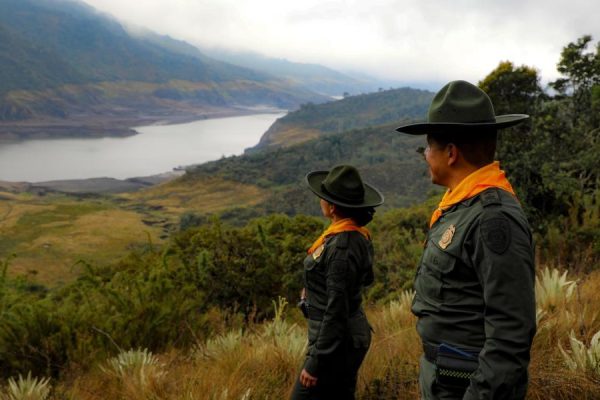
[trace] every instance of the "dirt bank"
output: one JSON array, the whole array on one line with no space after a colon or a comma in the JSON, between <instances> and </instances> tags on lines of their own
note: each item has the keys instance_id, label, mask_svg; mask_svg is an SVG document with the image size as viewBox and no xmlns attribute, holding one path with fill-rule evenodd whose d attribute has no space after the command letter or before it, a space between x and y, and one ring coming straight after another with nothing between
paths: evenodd
<instances>
[{"instance_id":1,"label":"dirt bank","mask_svg":"<svg viewBox=\"0 0 600 400\"><path fill-rule=\"evenodd\" d=\"M140 177L130 178L123 180L111 178L95 178L71 180L61 180L31 183L29 182L12 182L0 181L0 192L19 193L27 192L42 195L49 192L57 192L61 193L85 195L110 194L132 192L174 179L184 174L184 171L170 171L165 173L144 177Z\"/></svg>"}]
</instances>

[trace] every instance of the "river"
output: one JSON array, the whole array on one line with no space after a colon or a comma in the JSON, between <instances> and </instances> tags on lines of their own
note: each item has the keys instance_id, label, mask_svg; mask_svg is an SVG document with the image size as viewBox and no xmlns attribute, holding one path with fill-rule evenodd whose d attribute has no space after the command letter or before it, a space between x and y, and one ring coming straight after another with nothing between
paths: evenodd
<instances>
[{"instance_id":1,"label":"river","mask_svg":"<svg viewBox=\"0 0 600 400\"><path fill-rule=\"evenodd\" d=\"M202 120L184 124L147 126L135 128L139 134L124 138L59 139L30 140L11 143L0 144L0 180L18 182L16 181L36 182L71 179L83 179L97 177L108 177L120 179L158 174L171 170L175 167L196 164L218 159L224 156L240 154L247 148L256 145L262 135L276 119L283 116L284 112L278 113L260 114Z\"/></svg>"}]
</instances>

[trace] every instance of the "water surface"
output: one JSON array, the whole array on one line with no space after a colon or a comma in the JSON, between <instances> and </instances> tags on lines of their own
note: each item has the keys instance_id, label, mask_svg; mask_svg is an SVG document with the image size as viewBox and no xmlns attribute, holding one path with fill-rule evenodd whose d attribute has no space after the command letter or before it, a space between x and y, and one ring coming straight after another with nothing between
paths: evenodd
<instances>
[{"instance_id":1,"label":"water surface","mask_svg":"<svg viewBox=\"0 0 600 400\"><path fill-rule=\"evenodd\" d=\"M132 177L153 175L171 170L175 167L200 163L217 159L221 157L242 153L245 148L256 145L262 135L276 119L284 115L271 113L203 120L183 124L140 127L134 129L140 134L124 138L56 139L31 140L0 145L0 180L38 182L51 180L80 179L96 177L109 177L121 179Z\"/></svg>"}]
</instances>

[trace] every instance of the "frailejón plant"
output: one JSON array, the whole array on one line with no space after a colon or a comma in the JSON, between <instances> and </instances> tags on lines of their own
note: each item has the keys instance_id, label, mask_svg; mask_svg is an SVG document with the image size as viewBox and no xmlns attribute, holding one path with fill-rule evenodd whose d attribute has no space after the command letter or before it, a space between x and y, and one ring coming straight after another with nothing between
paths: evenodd
<instances>
[{"instance_id":1,"label":"frailej\u00f3n plant","mask_svg":"<svg viewBox=\"0 0 600 400\"><path fill-rule=\"evenodd\" d=\"M16 380L12 377L8 379L7 392L2 398L8 400L44 400L48 398L51 388L49 383L51 378L42 378L32 377L30 371L25 378L20 374Z\"/></svg>"}]
</instances>

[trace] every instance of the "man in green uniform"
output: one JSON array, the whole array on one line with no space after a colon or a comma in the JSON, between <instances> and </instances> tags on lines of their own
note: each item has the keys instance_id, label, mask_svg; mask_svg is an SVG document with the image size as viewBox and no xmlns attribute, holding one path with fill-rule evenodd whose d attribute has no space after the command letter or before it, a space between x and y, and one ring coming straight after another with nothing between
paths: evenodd
<instances>
[{"instance_id":1,"label":"man in green uniform","mask_svg":"<svg viewBox=\"0 0 600 400\"><path fill-rule=\"evenodd\" d=\"M423 255L415 278L416 293L412 310L418 318L417 329L423 343L424 352L420 367L420 391L423 399L524 399L527 390L530 349L535 332L534 246L528 222L510 184L494 159L497 130L514 125L528 119L527 115L516 114L496 116L490 99L482 90L465 81L452 81L439 91L431 103L427 122L402 126L397 131L410 134L427 134L427 145L424 156L429 166L432 182L448 189L432 217Z\"/></svg>"}]
</instances>

